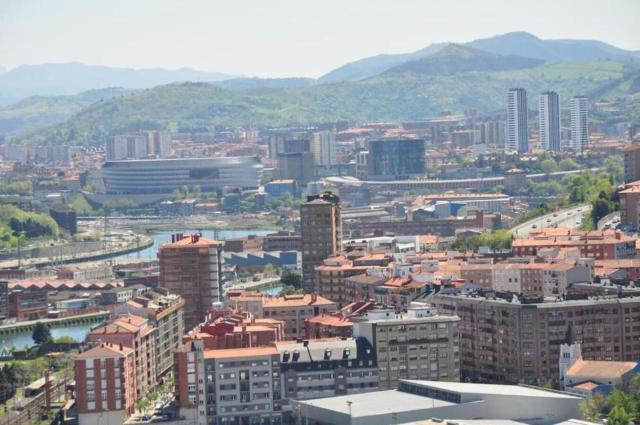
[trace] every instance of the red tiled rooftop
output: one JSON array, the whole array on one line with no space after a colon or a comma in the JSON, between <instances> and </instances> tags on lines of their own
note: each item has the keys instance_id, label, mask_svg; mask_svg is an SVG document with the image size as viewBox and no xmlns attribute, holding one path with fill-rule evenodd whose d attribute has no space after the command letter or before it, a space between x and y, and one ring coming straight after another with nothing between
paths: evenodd
<instances>
[{"instance_id":1,"label":"red tiled rooftop","mask_svg":"<svg viewBox=\"0 0 640 425\"><path fill-rule=\"evenodd\" d=\"M638 366L638 362L622 361L598 361L578 360L567 370L566 374L568 377L575 376L584 376L596 378L601 378L607 380L614 380L629 372Z\"/></svg>"},{"instance_id":2,"label":"red tiled rooftop","mask_svg":"<svg viewBox=\"0 0 640 425\"><path fill-rule=\"evenodd\" d=\"M204 238L200 236L195 237L195 238L191 235L186 235L181 239L175 242L162 244L160 248L173 248L171 249L180 248L186 248L203 247L218 246L223 243L220 241Z\"/></svg>"},{"instance_id":3,"label":"red tiled rooftop","mask_svg":"<svg viewBox=\"0 0 640 425\"><path fill-rule=\"evenodd\" d=\"M282 297L273 298L265 297L263 299L263 307L267 308L280 307L295 307L313 305L331 305L336 303L320 296L308 294L295 294L293 295L286 295Z\"/></svg>"},{"instance_id":4,"label":"red tiled rooftop","mask_svg":"<svg viewBox=\"0 0 640 425\"><path fill-rule=\"evenodd\" d=\"M133 349L122 345L116 344L104 343L90 349L79 354L74 358L79 359L89 359L107 357L111 357L116 356L121 357L125 356L133 351Z\"/></svg>"},{"instance_id":5,"label":"red tiled rooftop","mask_svg":"<svg viewBox=\"0 0 640 425\"><path fill-rule=\"evenodd\" d=\"M222 359L229 358L246 357L261 356L274 355L278 355L278 352L275 347L254 347L250 348L224 349L204 350L204 358L207 359L219 358Z\"/></svg>"}]
</instances>

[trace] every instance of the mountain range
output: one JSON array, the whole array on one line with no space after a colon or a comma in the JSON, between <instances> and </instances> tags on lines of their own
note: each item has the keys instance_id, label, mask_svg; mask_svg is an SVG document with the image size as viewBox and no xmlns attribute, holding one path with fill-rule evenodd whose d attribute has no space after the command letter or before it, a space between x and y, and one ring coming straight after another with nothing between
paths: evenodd
<instances>
[{"instance_id":1,"label":"mountain range","mask_svg":"<svg viewBox=\"0 0 640 425\"><path fill-rule=\"evenodd\" d=\"M184 68L174 70L162 69L136 69L89 65L74 62L69 63L34 65L23 65L5 72L0 72L0 104L6 104L35 95L46 96L73 95L84 91L111 87L134 88L148 88L163 84L182 81L208 81L212 82L239 77L232 75L216 72L207 72Z\"/></svg>"},{"instance_id":2,"label":"mountain range","mask_svg":"<svg viewBox=\"0 0 640 425\"><path fill-rule=\"evenodd\" d=\"M500 55L514 55L541 60L548 63L568 61L585 61L612 60L625 62L629 61L640 62L640 52L624 50L600 41L582 40L544 40L526 32L512 32L488 38L475 40L462 45ZM319 82L333 82L347 80L358 80L370 77L402 64L421 59L435 54L448 44L446 43L434 43L415 52L404 54L386 54L366 58L346 64L320 77Z\"/></svg>"},{"instance_id":3,"label":"mountain range","mask_svg":"<svg viewBox=\"0 0 640 425\"><path fill-rule=\"evenodd\" d=\"M192 82L162 84L145 90L121 89L102 89L80 94L49 97L36 96L0 109L0 134L19 142L101 144L107 134L140 128L165 127L175 130L191 130L209 128L213 125L281 125L313 123L339 120L364 121L421 119L446 110L460 111L474 107L485 114L504 109L504 93L510 86L524 87L533 94L550 89L557 90L564 105L572 95L583 94L595 99L640 93L640 53L618 49L602 42L571 40L541 40L527 33L510 33L465 44L433 44L409 55L382 55L347 64L318 79L298 78L263 79L257 78L236 78L182 69ZM30 86L54 88L53 80L42 77ZM6 77L12 70L0 76L0 95ZM177 74L160 73L167 78L177 78ZM201 81L219 77L225 80L212 82ZM144 87L152 86L154 82L148 77ZM130 79L125 87L130 87L136 79Z\"/></svg>"}]
</instances>

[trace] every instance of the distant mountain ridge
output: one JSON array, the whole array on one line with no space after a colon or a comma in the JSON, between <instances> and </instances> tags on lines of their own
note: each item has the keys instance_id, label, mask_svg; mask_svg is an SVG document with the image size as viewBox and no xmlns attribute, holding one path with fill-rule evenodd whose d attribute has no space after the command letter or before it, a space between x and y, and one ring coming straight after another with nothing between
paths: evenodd
<instances>
[{"instance_id":1,"label":"distant mountain ridge","mask_svg":"<svg viewBox=\"0 0 640 425\"><path fill-rule=\"evenodd\" d=\"M530 58L514 55L500 55L458 44L449 44L435 53L425 57L398 65L384 72L387 73L403 73L408 72L415 73L448 75L473 71L501 71L530 68L544 64L543 60Z\"/></svg>"},{"instance_id":2,"label":"distant mountain ridge","mask_svg":"<svg viewBox=\"0 0 640 425\"><path fill-rule=\"evenodd\" d=\"M217 125L240 126L277 126L304 125L345 120L359 122L417 120L433 116L444 110L460 111L470 109L489 114L504 110L506 89L514 86L523 87L534 95L550 88L558 92L563 106L575 94L598 94L593 99L634 94L640 89L640 66L610 61L564 62L517 69L485 71L477 70L453 73L443 72L433 73L418 71L388 72L360 81L312 85L295 88L256 90L230 90L219 87L217 83L175 83L144 90L136 90L131 93L96 102L85 107L64 122L43 128L31 128L8 138L9 142L54 144L59 143L81 144L95 146L103 144L107 136L121 132L147 128L171 128L181 131L192 131ZM492 54L482 54L482 58L495 58ZM478 59L473 53L467 59ZM636 114L635 109L629 109L630 114Z\"/></svg>"},{"instance_id":3,"label":"distant mountain ridge","mask_svg":"<svg viewBox=\"0 0 640 425\"><path fill-rule=\"evenodd\" d=\"M600 41L582 40L544 40L526 32L512 32L488 38L475 40L461 45L500 55L516 55L523 57L542 60L548 63L560 62L609 60L625 62L640 62L640 52L624 50ZM405 63L421 59L435 54L450 43L435 43L417 51L405 54L383 54L361 59L344 65L320 77L318 82L357 81L374 76Z\"/></svg>"},{"instance_id":4,"label":"distant mountain ridge","mask_svg":"<svg viewBox=\"0 0 640 425\"><path fill-rule=\"evenodd\" d=\"M0 74L0 103L8 104L34 95L49 96L73 95L86 91L111 87L134 88L148 88L173 82L190 81L197 81L214 82L239 77L232 75L216 72L207 72L184 68L172 70L159 68L151 69L136 69L89 65L76 62L69 63L34 65L24 65Z\"/></svg>"},{"instance_id":5,"label":"distant mountain ridge","mask_svg":"<svg viewBox=\"0 0 640 425\"><path fill-rule=\"evenodd\" d=\"M298 78L295 77L291 78L237 78L224 80L216 83L216 86L233 91L255 91L272 90L294 88L307 87L316 83L316 80L309 78Z\"/></svg>"},{"instance_id":6,"label":"distant mountain ridge","mask_svg":"<svg viewBox=\"0 0 640 425\"><path fill-rule=\"evenodd\" d=\"M70 118L84 108L94 103L131 93L133 89L115 88L107 88L87 91L76 95L47 97L43 96L33 96L6 107L0 107L0 134L10 135L18 133L27 128L37 128L41 126L59 123Z\"/></svg>"}]
</instances>

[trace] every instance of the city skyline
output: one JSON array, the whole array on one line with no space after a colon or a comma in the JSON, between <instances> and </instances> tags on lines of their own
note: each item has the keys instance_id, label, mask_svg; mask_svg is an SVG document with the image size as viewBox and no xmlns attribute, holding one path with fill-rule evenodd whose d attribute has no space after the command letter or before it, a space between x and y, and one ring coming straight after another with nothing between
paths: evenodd
<instances>
[{"instance_id":1,"label":"city skyline","mask_svg":"<svg viewBox=\"0 0 640 425\"><path fill-rule=\"evenodd\" d=\"M480 7L475 4L438 5L409 2L392 6L379 1L346 5L329 2L305 4L283 1L278 6L226 4L216 6L195 0L186 5L163 2L140 2L115 5L111 2L87 3L67 0L56 4L38 1L20 2L9 1L0 6L0 68L13 68L22 64L81 62L94 65L137 68L190 68L236 74L266 77L298 76L317 77L343 64L373 55L415 51L433 43L446 42L460 43L514 31L527 31L543 39L596 39L629 50L640 50L634 31L638 24L639 5L633 1L619 0L607 5L606 10L601 10L596 1L584 2L578 10L568 2L545 1L527 5L527 14L522 14L521 2L506 4L493 1ZM604 27L616 27L616 32L603 31ZM580 19L566 20L568 13ZM553 16L548 13L550 5L556 12ZM502 19L495 19L498 8ZM142 33L140 25L147 26Z\"/></svg>"}]
</instances>

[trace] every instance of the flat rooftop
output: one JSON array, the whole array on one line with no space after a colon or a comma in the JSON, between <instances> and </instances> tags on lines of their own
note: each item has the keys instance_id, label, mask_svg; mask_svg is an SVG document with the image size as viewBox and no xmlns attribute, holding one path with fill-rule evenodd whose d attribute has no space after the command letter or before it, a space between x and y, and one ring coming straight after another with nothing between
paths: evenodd
<instances>
[{"instance_id":1,"label":"flat rooftop","mask_svg":"<svg viewBox=\"0 0 640 425\"><path fill-rule=\"evenodd\" d=\"M385 391L379 391L357 394L302 401L302 403L321 408L348 415L350 410L346 401L351 401L351 413L353 417L364 417L387 414L396 410L404 411L411 410L416 410L457 405L455 403L421 396L395 390L389 390Z\"/></svg>"},{"instance_id":2,"label":"flat rooftop","mask_svg":"<svg viewBox=\"0 0 640 425\"><path fill-rule=\"evenodd\" d=\"M557 391L550 391L527 386L515 385L485 384L438 381L410 380L401 380L403 382L425 387L434 388L450 392L473 395L473 394L484 395L496 395L519 396L574 399L577 396Z\"/></svg>"}]
</instances>

